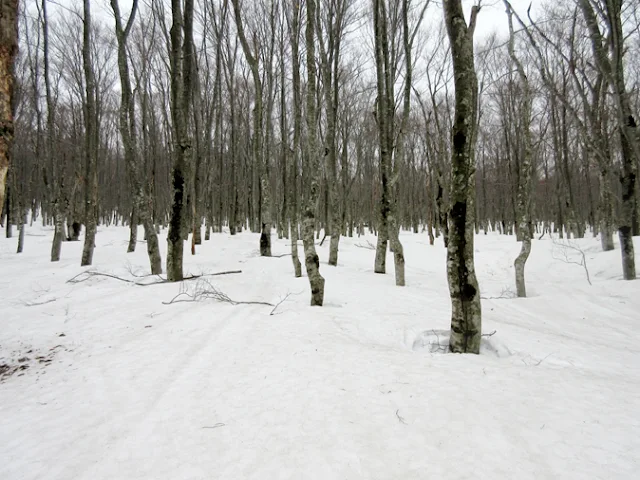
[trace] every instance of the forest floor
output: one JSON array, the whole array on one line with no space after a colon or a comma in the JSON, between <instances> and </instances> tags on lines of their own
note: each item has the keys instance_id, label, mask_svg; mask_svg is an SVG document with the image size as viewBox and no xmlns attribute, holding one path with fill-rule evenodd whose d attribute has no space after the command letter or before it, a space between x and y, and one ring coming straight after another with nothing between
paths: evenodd
<instances>
[{"instance_id":1,"label":"forest floor","mask_svg":"<svg viewBox=\"0 0 640 480\"><path fill-rule=\"evenodd\" d=\"M143 241L133 254L126 254L127 228L99 228L93 268L80 268L82 242L63 244L63 260L56 264L48 262L52 230L34 226L27 230L25 254L14 254L17 239L0 239L0 476L1 480L319 479L635 479L640 465L640 281L622 281L620 251L601 253L597 238L572 242L584 253L592 286L588 282L579 251L555 244L548 236L534 242L526 273L529 298L515 299L513 261L520 247L513 237L490 234L476 237L476 265L483 301L483 329L486 335L481 356L442 354L451 315L442 242L430 247L425 233L400 235L405 248L407 288L395 287L392 255L388 255L386 276L373 274L374 251L366 248L375 237L342 238L338 268L326 266L329 242L318 248L326 284L324 308L310 307L307 278L293 278L289 242L272 237L274 258L259 257L257 234L215 234L191 256L185 247L185 273L204 276L179 284L135 285L159 280L142 276L149 268ZM165 303L204 291L223 293L234 301L266 302L278 306L231 304L206 295L197 302ZM228 270L243 270L236 274L205 276ZM84 272L116 275L131 282ZM166 240L162 234L160 244L166 259Z\"/></svg>"}]
</instances>

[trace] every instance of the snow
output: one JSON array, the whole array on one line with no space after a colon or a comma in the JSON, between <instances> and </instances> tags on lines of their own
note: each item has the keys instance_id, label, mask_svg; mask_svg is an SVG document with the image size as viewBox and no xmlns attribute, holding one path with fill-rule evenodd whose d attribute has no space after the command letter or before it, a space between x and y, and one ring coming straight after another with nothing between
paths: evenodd
<instances>
[{"instance_id":1,"label":"snow","mask_svg":"<svg viewBox=\"0 0 640 480\"><path fill-rule=\"evenodd\" d=\"M241 269L243 273L206 277L210 284L237 301L283 302L276 308L262 305L230 305L212 299L164 305L184 289L192 292L199 280L143 287L97 275L77 284L66 281L88 269L79 267L82 243L64 243L61 263L48 262L52 230L33 225L27 232L25 254L15 255L16 239L0 239L0 364L29 365L0 382L0 480L59 479L404 479L623 479L636 478L640 456L640 352L637 330L640 319L640 283L621 281L620 251L600 252L598 239L573 240L585 253L592 284L588 284L583 267L567 261L548 237L534 242L526 273L529 299L514 299L512 262L520 248L514 238L490 233L476 237L476 266L483 299L483 329L486 334L481 356L442 354L438 344L446 342L450 311L442 242L429 246L426 234L402 233L405 248L407 288L394 287L392 255L388 255L388 275L373 274L374 252L363 247L375 237L341 238L338 268L327 266L328 246L318 247L326 282L325 307L310 307L308 279L293 277L290 257L259 258L257 234L215 234L192 256L185 253L185 271L194 275ZM127 229L103 226L98 232L93 271L112 274L141 283L156 279L134 277L149 270L143 242L134 254L126 254ZM290 244L273 236L273 254L288 254ZM166 237L160 243L166 259Z\"/></svg>"}]
</instances>

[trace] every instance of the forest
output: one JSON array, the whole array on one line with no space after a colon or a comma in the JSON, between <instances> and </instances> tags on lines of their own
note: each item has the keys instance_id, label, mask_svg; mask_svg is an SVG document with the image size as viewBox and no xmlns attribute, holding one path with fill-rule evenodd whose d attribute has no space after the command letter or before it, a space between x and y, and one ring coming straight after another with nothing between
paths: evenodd
<instances>
[{"instance_id":1,"label":"forest","mask_svg":"<svg viewBox=\"0 0 640 480\"><path fill-rule=\"evenodd\" d=\"M636 335L640 309L634 248L640 248L640 127L640 1L629 0L0 0L0 276L0 479L58 479L452 479L635 478L639 457L640 361Z\"/></svg>"},{"instance_id":2,"label":"forest","mask_svg":"<svg viewBox=\"0 0 640 480\"><path fill-rule=\"evenodd\" d=\"M20 40L12 104L3 108L15 111L13 142L2 202L7 238L15 225L20 231L18 251L23 250L24 225L37 221L54 226L50 260L60 260L63 241L78 240L84 227L83 265L91 265L97 225L130 225L128 251L136 250L138 225L143 225L152 274L166 272L168 281L181 281L185 240L195 255L201 242L226 227L232 236L246 228L259 235L260 255L271 256L271 234L291 239L294 275L302 276L297 243L302 237L313 305L323 305L323 283L313 237L330 242L329 266L337 266L340 238L369 231L377 235L374 272L386 273L386 249L392 250L397 286L406 284L400 231L426 232L432 245L440 236L450 253L449 284L461 330L479 332L479 301L468 298L478 313L469 317L465 291L477 290L473 265L473 232L516 234L523 247L516 263L518 296L526 296L524 269L534 236L550 232L570 238L599 235L604 252L613 249L613 234L620 234L623 278L636 278L632 237L640 234L637 172L640 161L640 141L635 114L640 104L640 8L636 2L585 0L547 3L517 12L504 0L509 30L474 38L475 23L493 21L480 15L482 4L473 5L467 25L461 1L444 2L444 19L436 2L403 0L364 2L353 0L294 0L174 2L133 0L123 12L119 3L70 5L44 1L20 4L17 20ZM168 227L166 269L158 249L158 233Z\"/></svg>"}]
</instances>

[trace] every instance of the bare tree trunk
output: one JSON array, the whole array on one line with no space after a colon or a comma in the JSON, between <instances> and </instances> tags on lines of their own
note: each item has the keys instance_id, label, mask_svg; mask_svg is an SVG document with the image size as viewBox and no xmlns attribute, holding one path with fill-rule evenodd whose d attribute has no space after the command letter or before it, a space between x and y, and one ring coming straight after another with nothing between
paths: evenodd
<instances>
[{"instance_id":1,"label":"bare tree trunk","mask_svg":"<svg viewBox=\"0 0 640 480\"><path fill-rule=\"evenodd\" d=\"M13 98L15 81L14 64L18 49L18 0L0 0L0 209L5 203L5 195L6 181L10 163L11 149L14 138Z\"/></svg>"},{"instance_id":2,"label":"bare tree trunk","mask_svg":"<svg viewBox=\"0 0 640 480\"><path fill-rule=\"evenodd\" d=\"M389 237L389 218L391 208L389 186L389 174L392 155L391 146L392 142L391 138L395 111L393 88L389 63L389 54L386 11L385 3L380 0L374 0L374 31L377 83L376 116L380 148L380 174L381 182L380 219L374 269L375 273L386 273L386 261L387 245ZM392 226L395 228L395 221Z\"/></svg>"},{"instance_id":3,"label":"bare tree trunk","mask_svg":"<svg viewBox=\"0 0 640 480\"><path fill-rule=\"evenodd\" d=\"M530 217L531 203L532 155L531 126L532 106L533 99L528 78L522 65L515 53L515 35L513 27L513 16L511 4L507 0L503 0L507 10L509 25L509 35L508 49L511 60L515 66L520 80L521 94L522 98L520 116L521 120L519 133L522 137L522 156L519 166L519 170L517 190L517 215L518 235L521 240L521 250L514 262L517 297L526 297L525 270L525 265L531 251L531 221Z\"/></svg>"},{"instance_id":4,"label":"bare tree trunk","mask_svg":"<svg viewBox=\"0 0 640 480\"><path fill-rule=\"evenodd\" d=\"M339 107L340 95L339 73L343 32L345 26L345 18L350 2L342 0L333 4L327 13L330 18L326 21L327 29L326 36L328 40L328 46L325 52L323 35L321 30L322 22L318 21L318 44L320 48L321 70L323 81L323 91L327 123L325 145L327 191L325 196L327 209L325 213L328 221L324 223L330 235L330 244L328 265L337 266L340 236L343 228L338 191L337 168L337 116Z\"/></svg>"},{"instance_id":5,"label":"bare tree trunk","mask_svg":"<svg viewBox=\"0 0 640 480\"><path fill-rule=\"evenodd\" d=\"M91 46L91 21L90 0L84 0L83 57L83 64L85 79L85 86L86 94L84 110L85 124L85 160L86 164L85 187L85 237L81 262L81 266L91 265L95 246L95 239L97 227L97 214L98 190L97 167L98 138L96 108L96 90L95 75L92 61Z\"/></svg>"},{"instance_id":6,"label":"bare tree trunk","mask_svg":"<svg viewBox=\"0 0 640 480\"><path fill-rule=\"evenodd\" d=\"M601 167L599 172L600 188L600 214L601 218L600 225L600 230L601 244L603 251L610 251L614 249L613 233L614 229L613 222L613 194L611 191L611 181L608 169Z\"/></svg>"},{"instance_id":7,"label":"bare tree trunk","mask_svg":"<svg viewBox=\"0 0 640 480\"><path fill-rule=\"evenodd\" d=\"M172 281L179 281L183 279L183 266L184 244L182 233L183 224L186 213L185 202L187 191L186 178L192 154L192 147L188 129L189 114L192 97L192 65L194 52L193 43L193 20L194 0L185 0L184 17L181 13L181 0L172 0L171 57L171 93L172 119L174 134L174 159L172 175L173 198L168 236L167 271L167 280Z\"/></svg>"},{"instance_id":8,"label":"bare tree trunk","mask_svg":"<svg viewBox=\"0 0 640 480\"><path fill-rule=\"evenodd\" d=\"M138 216L136 207L134 201L134 205L132 208L130 216L130 235L127 249L127 253L135 252L137 242L138 226Z\"/></svg>"},{"instance_id":9,"label":"bare tree trunk","mask_svg":"<svg viewBox=\"0 0 640 480\"><path fill-rule=\"evenodd\" d=\"M232 0L238 36L242 45L244 53L252 73L255 91L255 104L253 112L253 145L254 167L259 173L260 194L259 201L261 220L260 252L262 256L271 256L271 199L267 167L264 163L263 118L263 89L258 58L253 54L245 34L240 9L239 0Z\"/></svg>"},{"instance_id":10,"label":"bare tree trunk","mask_svg":"<svg viewBox=\"0 0 640 480\"><path fill-rule=\"evenodd\" d=\"M43 40L43 57L45 92L47 109L47 134L45 146L45 162L51 165L51 177L44 180L50 186L54 231L50 257L52 262L59 261L61 256L61 248L64 237L64 218L66 209L63 205L64 180L62 158L54 158L55 112L55 106L52 93L49 54L49 24L46 0L41 0ZM46 177L46 167L42 169Z\"/></svg>"},{"instance_id":11,"label":"bare tree trunk","mask_svg":"<svg viewBox=\"0 0 640 480\"><path fill-rule=\"evenodd\" d=\"M118 44L118 65L121 82L120 128L124 148L125 160L131 180L134 193L134 203L131 220L131 237L128 251L133 252L137 241L138 219L142 222L144 228L151 271L152 275L162 273L162 265L157 235L152 220L150 208L151 199L146 194L142 164L137 147L137 135L135 111L135 102L131 86L127 49L127 41L137 12L138 0L133 1L131 12L127 23L123 29L118 0L110 0L115 19L116 37Z\"/></svg>"},{"instance_id":12,"label":"bare tree trunk","mask_svg":"<svg viewBox=\"0 0 640 480\"><path fill-rule=\"evenodd\" d=\"M288 13L290 11L287 7L287 16L292 53L292 78L294 121L293 148L290 182L291 189L290 200L290 227L291 253L295 278L302 277L301 266L298 253L299 228L298 201L298 193L297 189L299 164L298 159L302 150L301 145L302 115L302 103L299 46L300 38L300 23L301 10L298 8L291 9L292 14Z\"/></svg>"},{"instance_id":13,"label":"bare tree trunk","mask_svg":"<svg viewBox=\"0 0 640 480\"><path fill-rule=\"evenodd\" d=\"M636 275L632 227L635 210L637 163L640 156L640 143L639 130L629 100L625 85L623 56L624 52L624 39L621 16L622 10L622 0L606 0L604 10L598 13L603 15L610 33L606 39L602 36L594 8L589 0L580 0L580 6L588 28L593 51L598 68L610 81L614 91L615 106L618 116L618 129L620 137L622 154L622 171L620 175L620 180L622 191L621 212L618 229L621 248L623 276L626 281L636 279ZM604 48L608 42L611 52L611 57Z\"/></svg>"},{"instance_id":14,"label":"bare tree trunk","mask_svg":"<svg viewBox=\"0 0 640 480\"><path fill-rule=\"evenodd\" d=\"M320 154L318 147L316 116L316 76L315 39L315 26L316 4L315 0L307 0L307 21L305 39L306 39L307 79L306 105L307 137L306 141L310 181L310 190L305 203L303 227L303 238L305 257L305 264L311 290L311 306L323 306L325 280L320 273L319 264L319 258L316 252L314 241L315 212L319 194L318 178L320 177Z\"/></svg>"},{"instance_id":15,"label":"bare tree trunk","mask_svg":"<svg viewBox=\"0 0 640 480\"><path fill-rule=\"evenodd\" d=\"M455 82L455 112L452 136L453 149L452 153L451 216L451 225L449 243L447 254L447 271L452 307L450 350L455 353L479 353L481 340L481 310L480 295L474 267L474 233L473 229L474 203L474 158L476 139L478 89L474 63L473 35L479 7L473 6L469 26L467 26L460 0L444 0L445 22L450 42Z\"/></svg>"}]
</instances>

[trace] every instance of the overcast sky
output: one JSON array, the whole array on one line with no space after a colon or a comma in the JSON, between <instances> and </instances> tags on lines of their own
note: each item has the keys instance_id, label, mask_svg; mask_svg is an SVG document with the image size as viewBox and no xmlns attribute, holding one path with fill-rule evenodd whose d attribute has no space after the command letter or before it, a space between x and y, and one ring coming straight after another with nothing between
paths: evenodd
<instances>
[{"instance_id":1,"label":"overcast sky","mask_svg":"<svg viewBox=\"0 0 640 480\"><path fill-rule=\"evenodd\" d=\"M476 28L476 38L480 38L496 30L505 35L508 33L508 25L503 0L483 0L481 10ZM533 14L537 5L541 3L541 0L510 0L513 7L518 14L524 19L529 5L532 5L532 16L535 18ZM468 21L471 6L478 1L469 0L463 0ZM568 0L558 0L562 2Z\"/></svg>"},{"instance_id":2,"label":"overcast sky","mask_svg":"<svg viewBox=\"0 0 640 480\"><path fill-rule=\"evenodd\" d=\"M482 0L482 9L478 21L476 33L480 37L486 35L496 29L503 33L507 33L507 20L504 5L502 0ZM95 15L105 19L110 18L111 12L109 4L109 0L94 0L92 3L93 10ZM526 16L526 11L529 5L533 4L533 12L542 0L510 0L514 8L522 17ZM442 17L442 0L435 0L429 8L430 15ZM60 4L72 5L76 5L81 9L81 4L80 0L58 0ZM467 18L472 5L478 2L476 0L463 0L463 4L467 13ZM120 0L120 5L123 12L127 10L131 4L131 0ZM243 0L249 2L252 0Z\"/></svg>"}]
</instances>

